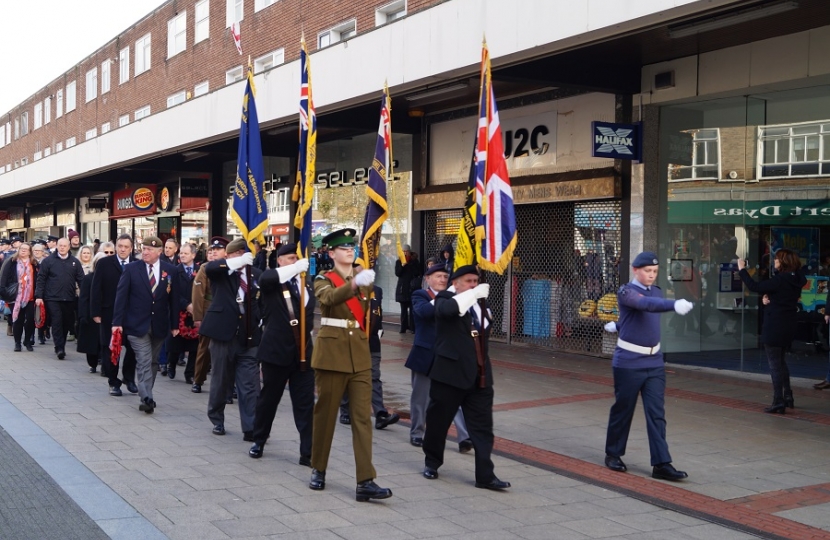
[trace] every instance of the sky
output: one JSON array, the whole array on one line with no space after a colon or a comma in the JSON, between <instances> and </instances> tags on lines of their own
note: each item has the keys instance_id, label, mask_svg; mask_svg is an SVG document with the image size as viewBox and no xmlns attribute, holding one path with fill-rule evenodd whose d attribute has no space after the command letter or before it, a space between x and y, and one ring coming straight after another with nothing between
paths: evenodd
<instances>
[{"instance_id":1,"label":"sky","mask_svg":"<svg viewBox=\"0 0 830 540\"><path fill-rule=\"evenodd\" d=\"M165 0L26 0L22 1L0 0L0 21L4 21L4 45L0 60L0 114L5 113L29 97L165 2Z\"/></svg>"}]
</instances>

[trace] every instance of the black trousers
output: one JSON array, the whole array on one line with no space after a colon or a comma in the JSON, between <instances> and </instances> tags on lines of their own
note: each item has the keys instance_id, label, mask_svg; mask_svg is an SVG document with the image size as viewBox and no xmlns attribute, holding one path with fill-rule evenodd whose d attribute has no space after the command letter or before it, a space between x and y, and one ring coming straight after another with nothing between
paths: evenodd
<instances>
[{"instance_id":1,"label":"black trousers","mask_svg":"<svg viewBox=\"0 0 830 540\"><path fill-rule=\"evenodd\" d=\"M110 343L112 336L112 320L113 314L111 309L102 308L101 322L100 326L101 342L100 357L101 355L101 370L108 378L108 384L112 387L120 388L123 383L135 383L136 361L135 354L126 337L122 335L122 345L124 352L123 364L119 356L117 365L111 362ZM123 380L118 378L119 370L119 366L121 368Z\"/></svg>"},{"instance_id":2,"label":"black trousers","mask_svg":"<svg viewBox=\"0 0 830 540\"><path fill-rule=\"evenodd\" d=\"M261 368L263 379L263 385L256 404L253 435L254 441L261 445L265 443L269 437L273 422L287 382L288 383L295 425L300 436L300 455L310 457L312 446L312 428L315 385L314 370L300 371L298 366L287 367L261 362Z\"/></svg>"},{"instance_id":3,"label":"black trousers","mask_svg":"<svg viewBox=\"0 0 830 540\"><path fill-rule=\"evenodd\" d=\"M55 352L65 352L65 346L67 335L71 329L74 334L75 319L75 301L46 301L47 310L51 321L51 330L54 347Z\"/></svg>"},{"instance_id":4,"label":"black trousers","mask_svg":"<svg viewBox=\"0 0 830 540\"><path fill-rule=\"evenodd\" d=\"M411 300L406 302L399 302L401 311L400 316L400 332L403 333L409 330L415 331L414 322L412 315L412 304Z\"/></svg>"},{"instance_id":5,"label":"black trousers","mask_svg":"<svg viewBox=\"0 0 830 540\"><path fill-rule=\"evenodd\" d=\"M15 344L21 343L21 339L24 335L25 330L25 339L24 344L32 344L34 340L34 316L35 302L31 301L19 309L18 318L13 324L13 332ZM13 311L14 304L10 305Z\"/></svg>"},{"instance_id":6,"label":"black trousers","mask_svg":"<svg viewBox=\"0 0 830 540\"><path fill-rule=\"evenodd\" d=\"M790 382L790 373L785 359L786 355L786 349L782 347L764 345L768 361L773 387L773 404L779 404L784 403L785 398L792 396L792 392Z\"/></svg>"},{"instance_id":7,"label":"black trousers","mask_svg":"<svg viewBox=\"0 0 830 540\"><path fill-rule=\"evenodd\" d=\"M666 439L666 424L664 406L664 399L666 382L665 370L663 366L654 368L629 369L613 367L615 396L616 400L610 410L606 444L606 455L617 457L624 456L632 421L639 396L641 393L646 422L652 466L672 462Z\"/></svg>"},{"instance_id":8,"label":"black trousers","mask_svg":"<svg viewBox=\"0 0 830 540\"><path fill-rule=\"evenodd\" d=\"M177 361L181 354L187 353L187 362L185 366L184 373L185 379L192 379L194 376L196 359L199 341L199 339L187 339L171 336L167 342L167 365L168 373L171 373L174 378L178 362Z\"/></svg>"},{"instance_id":9,"label":"black trousers","mask_svg":"<svg viewBox=\"0 0 830 540\"><path fill-rule=\"evenodd\" d=\"M430 390L430 401L426 416L426 429L423 444L426 466L437 470L442 465L447 433L460 406L462 409L471 441L475 451L475 472L476 482L489 483L495 478L494 467L491 457L494 442L493 427L493 388L479 388L475 385L468 389L460 389L432 379Z\"/></svg>"}]
</instances>

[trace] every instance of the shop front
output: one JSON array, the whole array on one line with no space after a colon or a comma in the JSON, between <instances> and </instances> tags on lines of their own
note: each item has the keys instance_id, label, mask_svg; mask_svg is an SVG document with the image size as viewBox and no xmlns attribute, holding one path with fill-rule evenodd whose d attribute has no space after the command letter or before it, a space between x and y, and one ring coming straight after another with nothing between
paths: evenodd
<instances>
[{"instance_id":1,"label":"shop front","mask_svg":"<svg viewBox=\"0 0 830 540\"><path fill-rule=\"evenodd\" d=\"M129 234L134 240L136 250L140 247L143 238L157 234L157 224L154 215L157 209L156 200L157 185L142 185L129 187L112 193L110 213L110 219L116 221L114 239L123 234Z\"/></svg>"},{"instance_id":2,"label":"shop front","mask_svg":"<svg viewBox=\"0 0 830 540\"><path fill-rule=\"evenodd\" d=\"M83 244L91 245L97 239L103 242L110 239L108 200L109 193L105 193L92 197L84 197L79 200L79 209L80 233Z\"/></svg>"},{"instance_id":3,"label":"shop front","mask_svg":"<svg viewBox=\"0 0 830 540\"><path fill-rule=\"evenodd\" d=\"M785 247L798 253L808 280L797 307L798 330L790 358L793 376L823 377L827 370L827 328L824 318L830 275L830 86L817 86L660 107L660 165L661 204L659 254L668 271L660 277L667 296L695 301L695 310L684 319L673 315L663 318L663 345L668 361L736 370L766 372L767 361L759 341L762 312L758 295L746 291L737 275L736 258L746 259L755 280L770 279L775 251Z\"/></svg>"},{"instance_id":4,"label":"shop front","mask_svg":"<svg viewBox=\"0 0 830 540\"><path fill-rule=\"evenodd\" d=\"M485 273L484 279L491 285L490 301L495 316L493 337L512 343L523 343L599 356L609 354L607 343L604 351L602 326L612 313L615 303L605 303L619 286L619 258L623 250L621 228L622 179L614 172L612 159L592 157L591 121L614 119L614 95L587 94L523 107L501 108L500 117L507 161L512 183L518 234L518 243L512 264L504 275ZM454 250L461 217L476 121L475 116L433 124L430 131L430 186L414 196L414 210L423 212L425 256L437 256L449 246Z\"/></svg>"}]
</instances>

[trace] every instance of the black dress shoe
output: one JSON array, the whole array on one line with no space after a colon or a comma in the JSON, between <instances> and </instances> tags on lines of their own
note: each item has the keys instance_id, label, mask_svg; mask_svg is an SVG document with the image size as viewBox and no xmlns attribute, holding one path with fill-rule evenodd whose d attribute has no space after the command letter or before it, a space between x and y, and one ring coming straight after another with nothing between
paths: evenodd
<instances>
[{"instance_id":1,"label":"black dress shoe","mask_svg":"<svg viewBox=\"0 0 830 540\"><path fill-rule=\"evenodd\" d=\"M64 359L66 355L65 351L58 351L57 353L57 357L59 360L63 360Z\"/></svg>"},{"instance_id":2,"label":"black dress shoe","mask_svg":"<svg viewBox=\"0 0 830 540\"><path fill-rule=\"evenodd\" d=\"M381 488L372 480L357 483L356 492L356 501L361 502L365 502L371 499L385 499L392 496L392 491L387 488Z\"/></svg>"},{"instance_id":3,"label":"black dress shoe","mask_svg":"<svg viewBox=\"0 0 830 540\"><path fill-rule=\"evenodd\" d=\"M788 393L790 394L785 394L784 399L784 401L786 408L794 409L794 398L792 393Z\"/></svg>"},{"instance_id":4,"label":"black dress shoe","mask_svg":"<svg viewBox=\"0 0 830 540\"><path fill-rule=\"evenodd\" d=\"M654 478L672 481L679 481L687 478L688 476L687 472L677 470L669 463L665 463L653 467L652 477Z\"/></svg>"},{"instance_id":5,"label":"black dress shoe","mask_svg":"<svg viewBox=\"0 0 830 540\"><path fill-rule=\"evenodd\" d=\"M19 343L15 343L14 348L14 352L20 352L22 351L22 347L21 343L17 342Z\"/></svg>"},{"instance_id":6,"label":"black dress shoe","mask_svg":"<svg viewBox=\"0 0 830 540\"><path fill-rule=\"evenodd\" d=\"M33 345L30 343L29 343L25 345L27 351L29 352L33 352Z\"/></svg>"},{"instance_id":7,"label":"black dress shoe","mask_svg":"<svg viewBox=\"0 0 830 540\"><path fill-rule=\"evenodd\" d=\"M779 403L773 403L770 407L766 407L764 410L765 413L774 414L785 414L786 410L786 406L784 402Z\"/></svg>"},{"instance_id":8,"label":"black dress shoe","mask_svg":"<svg viewBox=\"0 0 830 540\"><path fill-rule=\"evenodd\" d=\"M185 380L186 384L192 385L193 383L193 378L191 377L187 377L186 375Z\"/></svg>"},{"instance_id":9,"label":"black dress shoe","mask_svg":"<svg viewBox=\"0 0 830 540\"><path fill-rule=\"evenodd\" d=\"M46 343L46 339L44 338L39 338L39 342L41 345L45 345Z\"/></svg>"},{"instance_id":10,"label":"black dress shoe","mask_svg":"<svg viewBox=\"0 0 830 540\"><path fill-rule=\"evenodd\" d=\"M145 398L144 402L139 405L139 410L144 412L147 414L152 414L154 410L155 406L154 402L148 398Z\"/></svg>"},{"instance_id":11,"label":"black dress shoe","mask_svg":"<svg viewBox=\"0 0 830 540\"><path fill-rule=\"evenodd\" d=\"M89 373L93 374L97 373L97 367L90 367L89 369Z\"/></svg>"},{"instance_id":12,"label":"black dress shoe","mask_svg":"<svg viewBox=\"0 0 830 540\"><path fill-rule=\"evenodd\" d=\"M263 446L255 442L249 450L248 455L252 458L257 459L262 457L263 453Z\"/></svg>"},{"instance_id":13,"label":"black dress shoe","mask_svg":"<svg viewBox=\"0 0 830 540\"><path fill-rule=\"evenodd\" d=\"M410 439L410 444L413 446L418 447L422 447L423 445L423 438L417 437L413 437L411 438Z\"/></svg>"},{"instance_id":14,"label":"black dress shoe","mask_svg":"<svg viewBox=\"0 0 830 540\"><path fill-rule=\"evenodd\" d=\"M178 366L186 366L186 361L183 359L179 359L178 362Z\"/></svg>"},{"instance_id":15,"label":"black dress shoe","mask_svg":"<svg viewBox=\"0 0 830 540\"><path fill-rule=\"evenodd\" d=\"M193 393L201 393L201 385L197 384L193 384L191 391Z\"/></svg>"},{"instance_id":16,"label":"black dress shoe","mask_svg":"<svg viewBox=\"0 0 830 540\"><path fill-rule=\"evenodd\" d=\"M830 388L830 381L825 380L820 382L813 385L813 388L818 390Z\"/></svg>"},{"instance_id":17,"label":"black dress shoe","mask_svg":"<svg viewBox=\"0 0 830 540\"><path fill-rule=\"evenodd\" d=\"M219 435L221 436L226 434L225 429L223 425L219 424L213 426L212 433L215 435Z\"/></svg>"},{"instance_id":18,"label":"black dress shoe","mask_svg":"<svg viewBox=\"0 0 830 540\"><path fill-rule=\"evenodd\" d=\"M459 448L459 452L463 454L466 453L470 452L473 448L473 444L471 440L470 439L466 439L464 440L459 442L458 446Z\"/></svg>"},{"instance_id":19,"label":"black dress shoe","mask_svg":"<svg viewBox=\"0 0 830 540\"><path fill-rule=\"evenodd\" d=\"M168 368L167 373L168 378L172 380L176 378L175 377L176 373L174 369L169 369Z\"/></svg>"},{"instance_id":20,"label":"black dress shoe","mask_svg":"<svg viewBox=\"0 0 830 540\"><path fill-rule=\"evenodd\" d=\"M379 412L377 415L375 425L376 429L383 429L388 426L397 423L400 419L399 415L395 413L391 414L391 415L387 412Z\"/></svg>"},{"instance_id":21,"label":"black dress shoe","mask_svg":"<svg viewBox=\"0 0 830 540\"><path fill-rule=\"evenodd\" d=\"M307 467L311 467L311 457L309 456L303 456L301 455L299 459L299 464Z\"/></svg>"},{"instance_id":22,"label":"black dress shoe","mask_svg":"<svg viewBox=\"0 0 830 540\"><path fill-rule=\"evenodd\" d=\"M605 456L605 465L610 469L617 472L626 472L627 468L623 461L622 461L620 457L610 456Z\"/></svg>"},{"instance_id":23,"label":"black dress shoe","mask_svg":"<svg viewBox=\"0 0 830 540\"><path fill-rule=\"evenodd\" d=\"M243 441L248 442L254 442L253 433L252 431L245 431L243 434Z\"/></svg>"},{"instance_id":24,"label":"black dress shoe","mask_svg":"<svg viewBox=\"0 0 830 540\"><path fill-rule=\"evenodd\" d=\"M311 478L309 484L309 488L313 490L325 490L325 471L319 471L315 469L312 469Z\"/></svg>"},{"instance_id":25,"label":"black dress shoe","mask_svg":"<svg viewBox=\"0 0 830 540\"><path fill-rule=\"evenodd\" d=\"M234 402L232 397L228 397L225 402L225 403L229 405L234 403Z\"/></svg>"},{"instance_id":26,"label":"black dress shoe","mask_svg":"<svg viewBox=\"0 0 830 540\"><path fill-rule=\"evenodd\" d=\"M490 490L499 491L507 489L511 487L511 483L502 481L495 477L490 482L484 483L476 482L475 485L476 488L488 489Z\"/></svg>"},{"instance_id":27,"label":"black dress shoe","mask_svg":"<svg viewBox=\"0 0 830 540\"><path fill-rule=\"evenodd\" d=\"M339 422L342 424L346 425L350 425L351 424L350 417L348 414L341 414L339 417Z\"/></svg>"},{"instance_id":28,"label":"black dress shoe","mask_svg":"<svg viewBox=\"0 0 830 540\"><path fill-rule=\"evenodd\" d=\"M422 475L426 478L431 480L436 479L440 476L437 470L433 468L429 467L425 467L422 473Z\"/></svg>"},{"instance_id":29,"label":"black dress shoe","mask_svg":"<svg viewBox=\"0 0 830 540\"><path fill-rule=\"evenodd\" d=\"M138 393L138 389L135 383L133 382L125 382L126 387L129 392L133 394L137 394Z\"/></svg>"},{"instance_id":30,"label":"black dress shoe","mask_svg":"<svg viewBox=\"0 0 830 540\"><path fill-rule=\"evenodd\" d=\"M164 368L160 368L160 373L162 377L167 376L168 372L165 365L165 367Z\"/></svg>"},{"instance_id":31,"label":"black dress shoe","mask_svg":"<svg viewBox=\"0 0 830 540\"><path fill-rule=\"evenodd\" d=\"M118 397L122 396L122 392L120 388L118 387L111 386L109 391L109 395Z\"/></svg>"}]
</instances>

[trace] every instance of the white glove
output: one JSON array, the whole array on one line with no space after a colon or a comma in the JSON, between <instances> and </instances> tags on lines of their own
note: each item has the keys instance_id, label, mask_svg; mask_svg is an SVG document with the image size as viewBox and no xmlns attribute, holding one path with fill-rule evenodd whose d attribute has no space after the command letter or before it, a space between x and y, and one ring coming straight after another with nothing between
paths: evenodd
<instances>
[{"instance_id":1,"label":"white glove","mask_svg":"<svg viewBox=\"0 0 830 540\"><path fill-rule=\"evenodd\" d=\"M684 299L679 299L681 300L676 300L674 305L674 309L677 313L681 315L685 315L690 312L693 308L693 303L690 302Z\"/></svg>"},{"instance_id":2,"label":"white glove","mask_svg":"<svg viewBox=\"0 0 830 540\"><path fill-rule=\"evenodd\" d=\"M475 289L471 289L462 293L458 293L453 297L458 305L459 315L462 316L477 302L476 293Z\"/></svg>"},{"instance_id":3,"label":"white glove","mask_svg":"<svg viewBox=\"0 0 830 540\"><path fill-rule=\"evenodd\" d=\"M612 321L607 323L604 326L605 331L609 332L610 333L616 333L617 329L616 322Z\"/></svg>"},{"instance_id":4,"label":"white glove","mask_svg":"<svg viewBox=\"0 0 830 540\"><path fill-rule=\"evenodd\" d=\"M237 270L245 266L252 265L254 259L252 254L249 252L245 252L242 256L236 257L226 259L226 263L229 269L233 270Z\"/></svg>"},{"instance_id":5,"label":"white glove","mask_svg":"<svg viewBox=\"0 0 830 540\"><path fill-rule=\"evenodd\" d=\"M354 282L360 287L369 285L373 283L375 279L375 272L372 270L363 270L354 277Z\"/></svg>"},{"instance_id":6,"label":"white glove","mask_svg":"<svg viewBox=\"0 0 830 540\"><path fill-rule=\"evenodd\" d=\"M489 292L489 284L483 283L476 286L473 290L475 294L476 299L484 299L488 298Z\"/></svg>"},{"instance_id":7,"label":"white glove","mask_svg":"<svg viewBox=\"0 0 830 540\"><path fill-rule=\"evenodd\" d=\"M379 339L382 338L384 332L383 329L381 329L377 331L377 334Z\"/></svg>"},{"instance_id":8,"label":"white glove","mask_svg":"<svg viewBox=\"0 0 830 540\"><path fill-rule=\"evenodd\" d=\"M285 283L301 272L305 272L308 268L309 264L307 259L301 259L292 264L277 268L280 283Z\"/></svg>"}]
</instances>

